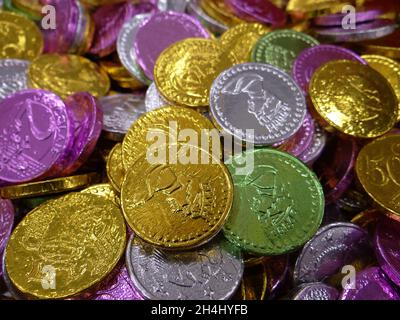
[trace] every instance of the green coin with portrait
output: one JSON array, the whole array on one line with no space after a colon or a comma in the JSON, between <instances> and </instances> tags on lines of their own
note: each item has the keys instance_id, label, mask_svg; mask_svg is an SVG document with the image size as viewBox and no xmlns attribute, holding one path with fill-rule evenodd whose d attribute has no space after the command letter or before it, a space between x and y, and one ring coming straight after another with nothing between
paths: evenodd
<instances>
[{"instance_id":1,"label":"green coin with portrait","mask_svg":"<svg viewBox=\"0 0 400 320\"><path fill-rule=\"evenodd\" d=\"M234 202L228 219L224 227L224 235L231 242L245 251L255 254L264 255L279 255L296 250L314 236L321 224L324 212L324 196L322 187L316 175L304 164L299 160L288 154L274 149L262 148L263 149L250 150L235 156L226 163L234 181ZM241 166L245 162L247 170Z\"/></svg>"},{"instance_id":2,"label":"green coin with portrait","mask_svg":"<svg viewBox=\"0 0 400 320\"><path fill-rule=\"evenodd\" d=\"M253 48L251 58L252 62L266 63L277 67L290 74L295 60L300 53L304 50L314 46L319 45L318 41L312 37L304 33L291 30L285 29L283 30L279 30L268 33L259 40Z\"/></svg>"}]
</instances>

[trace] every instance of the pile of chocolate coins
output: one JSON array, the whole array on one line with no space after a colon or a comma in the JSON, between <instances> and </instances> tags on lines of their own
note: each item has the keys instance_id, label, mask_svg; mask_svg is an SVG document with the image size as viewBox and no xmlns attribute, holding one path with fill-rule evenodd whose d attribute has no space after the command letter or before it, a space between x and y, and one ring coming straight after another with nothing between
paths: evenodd
<instances>
[{"instance_id":1,"label":"pile of chocolate coins","mask_svg":"<svg viewBox=\"0 0 400 320\"><path fill-rule=\"evenodd\" d=\"M0 299L146 300L400 300L400 38L398 1L252 0L2 0L0 16Z\"/></svg>"}]
</instances>

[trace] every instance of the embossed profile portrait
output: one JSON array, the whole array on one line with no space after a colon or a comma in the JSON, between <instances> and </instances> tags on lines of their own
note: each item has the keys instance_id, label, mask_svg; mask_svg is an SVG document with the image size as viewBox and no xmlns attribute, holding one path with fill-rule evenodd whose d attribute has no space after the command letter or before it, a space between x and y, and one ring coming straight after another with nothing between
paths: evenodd
<instances>
[{"instance_id":1,"label":"embossed profile portrait","mask_svg":"<svg viewBox=\"0 0 400 320\"><path fill-rule=\"evenodd\" d=\"M262 223L265 228L274 227L274 228L290 221L290 216L294 214L294 201L291 197L288 191L289 185L282 182L279 176L279 172L272 166L263 165L257 167L257 170L254 170L253 173L245 177L243 181L236 186L240 188L237 193L241 194L241 207L249 207L252 213L256 215L258 220Z\"/></svg>"},{"instance_id":2,"label":"embossed profile portrait","mask_svg":"<svg viewBox=\"0 0 400 320\"><path fill-rule=\"evenodd\" d=\"M248 113L254 116L260 125L268 129L281 126L289 115L288 111L290 110L287 104L267 89L264 87L264 78L256 73L249 73L238 78L236 78L231 81L223 88L222 93L225 95L239 96L240 95L246 96L247 109Z\"/></svg>"}]
</instances>

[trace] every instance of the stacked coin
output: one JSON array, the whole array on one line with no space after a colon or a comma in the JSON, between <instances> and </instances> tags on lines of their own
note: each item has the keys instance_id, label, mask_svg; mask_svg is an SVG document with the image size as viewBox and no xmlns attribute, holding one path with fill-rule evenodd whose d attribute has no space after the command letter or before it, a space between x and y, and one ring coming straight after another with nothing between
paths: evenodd
<instances>
[{"instance_id":1,"label":"stacked coin","mask_svg":"<svg viewBox=\"0 0 400 320\"><path fill-rule=\"evenodd\" d=\"M3 0L0 19L0 299L145 300L255 300L278 299L309 300L400 300L400 109L400 71L397 20L399 5L378 1L357 1L357 7L348 7L348 1L262 0L36 0Z\"/></svg>"}]
</instances>

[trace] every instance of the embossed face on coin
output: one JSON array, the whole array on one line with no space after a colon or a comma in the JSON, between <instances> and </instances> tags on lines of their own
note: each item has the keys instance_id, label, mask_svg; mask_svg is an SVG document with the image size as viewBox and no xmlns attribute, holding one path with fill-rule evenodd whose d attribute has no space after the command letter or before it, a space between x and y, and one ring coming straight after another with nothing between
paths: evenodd
<instances>
[{"instance_id":1,"label":"embossed face on coin","mask_svg":"<svg viewBox=\"0 0 400 320\"><path fill-rule=\"evenodd\" d=\"M229 299L239 286L243 271L243 264L239 250L234 249L223 241L210 244L196 251L174 253L164 252L131 238L127 250L126 257L129 273L136 286L147 299L175 300L222 300Z\"/></svg>"},{"instance_id":2,"label":"embossed face on coin","mask_svg":"<svg viewBox=\"0 0 400 320\"><path fill-rule=\"evenodd\" d=\"M303 123L306 112L306 105L303 93L290 77L278 69L270 65L255 63L249 63L236 66L224 72L214 81L211 92L210 105L213 117L224 130L244 140L244 133L246 129L254 129L254 143L261 145L269 145L289 138L297 132ZM247 112L243 112L243 106L247 106Z\"/></svg>"}]
</instances>

